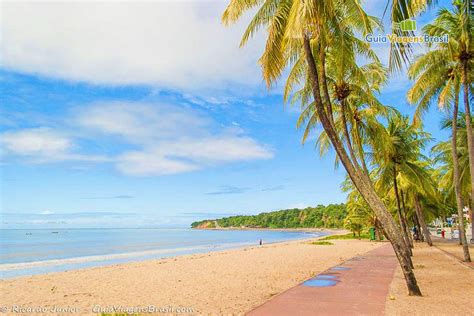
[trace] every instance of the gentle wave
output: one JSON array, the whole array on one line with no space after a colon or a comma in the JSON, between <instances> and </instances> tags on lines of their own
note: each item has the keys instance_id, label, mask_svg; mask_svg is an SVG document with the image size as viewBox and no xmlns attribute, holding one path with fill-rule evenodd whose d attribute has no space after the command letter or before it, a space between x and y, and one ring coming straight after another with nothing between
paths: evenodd
<instances>
[{"instance_id":1,"label":"gentle wave","mask_svg":"<svg viewBox=\"0 0 474 316\"><path fill-rule=\"evenodd\" d=\"M4 264L0 264L0 271L9 271L26 269L49 266L54 266L92 262L104 261L136 257L138 258L147 256L151 256L163 254L177 253L200 250L214 250L225 249L243 246L255 245L255 243L246 242L244 243L234 243L222 244L218 246L214 245L189 247L184 247L168 249L162 249L134 252L114 254L90 256L71 258L46 260L29 262Z\"/></svg>"}]
</instances>

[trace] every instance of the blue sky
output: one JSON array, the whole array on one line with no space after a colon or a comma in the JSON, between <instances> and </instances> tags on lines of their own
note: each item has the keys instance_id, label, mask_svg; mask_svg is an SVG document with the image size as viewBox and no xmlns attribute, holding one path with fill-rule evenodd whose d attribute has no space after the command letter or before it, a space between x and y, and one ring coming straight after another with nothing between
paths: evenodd
<instances>
[{"instance_id":1,"label":"blue sky","mask_svg":"<svg viewBox=\"0 0 474 316\"><path fill-rule=\"evenodd\" d=\"M234 214L250 214L277 209L343 202L346 196L339 190L345 172L334 169L334 153L320 158L311 141L301 146L301 131L296 130L297 110L283 105L280 83L268 90L263 84L257 61L263 45L263 34L258 34L246 49L238 49L239 38L248 17L234 27L224 28L218 21L226 2L168 2L120 3L109 2L67 3L5 3L2 17L3 47L0 77L2 93L0 109L1 183L1 227L79 227L184 226L197 219ZM405 104L405 92L410 83L403 74L392 79L381 95L382 101L410 114L414 110ZM434 109L426 117L426 128L436 139L446 139L446 133L439 131L440 114ZM373 0L365 3L371 14L380 15L385 3ZM388 46L381 45L374 47L382 60L387 61ZM436 8L418 19L419 27L432 18Z\"/></svg>"}]
</instances>

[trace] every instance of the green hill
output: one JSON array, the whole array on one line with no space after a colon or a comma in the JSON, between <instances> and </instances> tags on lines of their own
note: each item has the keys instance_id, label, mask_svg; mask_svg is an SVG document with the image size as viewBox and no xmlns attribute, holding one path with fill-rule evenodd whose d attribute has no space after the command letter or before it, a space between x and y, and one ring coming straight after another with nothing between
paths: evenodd
<instances>
[{"instance_id":1,"label":"green hill","mask_svg":"<svg viewBox=\"0 0 474 316\"><path fill-rule=\"evenodd\" d=\"M229 228L240 228L244 227L251 228L339 228L343 227L343 221L347 214L345 204L331 204L326 206L320 205L303 209L290 209L261 213L257 215L237 216L226 217L218 219L208 219L191 223L191 228L214 228L218 227Z\"/></svg>"}]
</instances>

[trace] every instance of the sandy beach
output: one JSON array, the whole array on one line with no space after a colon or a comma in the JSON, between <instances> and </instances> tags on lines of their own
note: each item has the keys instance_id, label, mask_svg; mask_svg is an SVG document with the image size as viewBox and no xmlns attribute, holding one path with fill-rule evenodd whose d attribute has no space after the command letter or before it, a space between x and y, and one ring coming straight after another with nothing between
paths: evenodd
<instances>
[{"instance_id":1,"label":"sandy beach","mask_svg":"<svg viewBox=\"0 0 474 316\"><path fill-rule=\"evenodd\" d=\"M430 247L423 243L417 243L415 246L413 260L418 283L423 293L423 297L411 297L406 295L407 292L405 282L400 268L398 268L390 289L390 293L386 303L386 315L474 315L474 270L466 265L459 262L459 260L448 255L436 247ZM438 247L449 250L460 254L462 251L461 247L456 244L434 243ZM470 247L471 255L474 253L474 247Z\"/></svg>"},{"instance_id":2,"label":"sandy beach","mask_svg":"<svg viewBox=\"0 0 474 316\"><path fill-rule=\"evenodd\" d=\"M177 312L177 308L197 313L228 314L242 314L263 303L275 295L330 267L336 265L349 258L379 247L382 243L354 240L333 240L334 245L313 245L306 240L264 245L260 247L251 247L212 253L181 256L172 258L62 272L5 280L0 281L3 308L10 309L15 306L25 313L28 308L64 309L85 314L107 311L113 306L128 308L153 306L163 310Z\"/></svg>"}]
</instances>

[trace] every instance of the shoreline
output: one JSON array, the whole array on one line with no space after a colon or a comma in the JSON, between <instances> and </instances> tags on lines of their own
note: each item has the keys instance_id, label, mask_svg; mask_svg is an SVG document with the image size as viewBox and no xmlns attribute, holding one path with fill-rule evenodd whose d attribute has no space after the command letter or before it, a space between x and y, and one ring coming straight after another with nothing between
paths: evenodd
<instances>
[{"instance_id":1,"label":"shoreline","mask_svg":"<svg viewBox=\"0 0 474 316\"><path fill-rule=\"evenodd\" d=\"M352 257L366 252L384 244L358 240L333 240L333 245L327 246L313 245L309 243L322 237L309 238L213 252L209 253L191 254L163 259L157 259L51 273L0 280L0 289L3 306L19 305L28 306L73 306L88 314L95 305L106 306L113 305L132 306L144 306L152 304L156 306L192 306L195 312L219 314L227 313L241 314L261 304L273 296L315 275Z\"/></svg>"},{"instance_id":2,"label":"shoreline","mask_svg":"<svg viewBox=\"0 0 474 316\"><path fill-rule=\"evenodd\" d=\"M0 264L0 280L11 280L17 278L80 270L84 269L97 268L131 263L144 262L151 260L171 259L183 256L216 253L223 251L236 250L257 246L257 243L241 242L243 243L231 243L213 247L201 246L203 247L181 247L170 249L158 249L142 251L136 251L120 253L74 257L13 263L6 263ZM292 232L309 233L326 233L322 236L305 236L301 238L276 241L263 242L267 245L301 241L316 240L327 236L345 232L344 230L330 229L247 229L250 230ZM247 230L245 229L207 229L220 231L237 230ZM43 272L37 272L38 269L43 269ZM27 270L24 274L21 272Z\"/></svg>"},{"instance_id":3,"label":"shoreline","mask_svg":"<svg viewBox=\"0 0 474 316\"><path fill-rule=\"evenodd\" d=\"M205 230L214 231L212 230L221 231L270 231L293 232L309 232L307 233L316 232L329 232L331 235L348 233L349 231L345 229L340 228L278 228L244 227L230 227L208 228L200 228L196 227L190 229L197 230Z\"/></svg>"}]
</instances>

